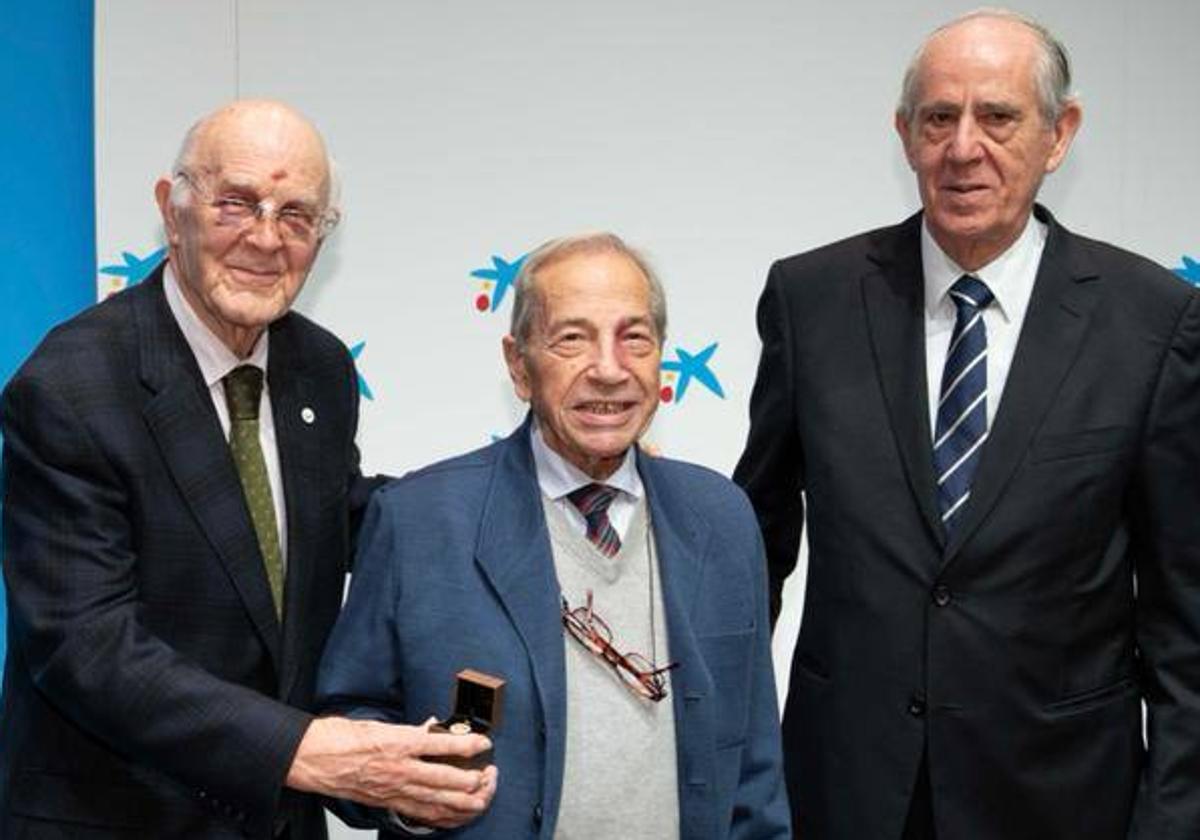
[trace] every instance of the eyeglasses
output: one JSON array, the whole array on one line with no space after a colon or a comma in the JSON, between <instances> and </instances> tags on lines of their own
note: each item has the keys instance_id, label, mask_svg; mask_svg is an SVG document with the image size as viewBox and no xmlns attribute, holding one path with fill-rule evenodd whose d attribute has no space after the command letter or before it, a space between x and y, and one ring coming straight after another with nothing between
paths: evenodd
<instances>
[{"instance_id":1,"label":"eyeglasses","mask_svg":"<svg viewBox=\"0 0 1200 840\"><path fill-rule=\"evenodd\" d=\"M667 672L678 667L679 663L672 663L660 668L637 653L622 654L612 644L613 634L608 625L593 609L593 593L588 589L586 606L572 609L566 599L562 598L561 614L563 623L570 636L600 658L614 670L624 685L640 697L657 702L667 697Z\"/></svg>"},{"instance_id":2,"label":"eyeglasses","mask_svg":"<svg viewBox=\"0 0 1200 840\"><path fill-rule=\"evenodd\" d=\"M193 174L184 169L174 175L189 185L217 214L217 224L230 227L239 231L260 220L270 219L275 222L281 238L290 242L310 243L327 235L335 228L340 219L340 213L334 208L319 210L303 205L288 204L278 208L270 198L259 201L234 194L215 195L211 189Z\"/></svg>"}]
</instances>

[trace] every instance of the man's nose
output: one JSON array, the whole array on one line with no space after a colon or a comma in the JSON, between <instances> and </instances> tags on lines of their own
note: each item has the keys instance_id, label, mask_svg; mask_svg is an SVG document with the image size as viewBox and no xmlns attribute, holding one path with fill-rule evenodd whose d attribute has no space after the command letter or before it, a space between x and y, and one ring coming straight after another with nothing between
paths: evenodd
<instances>
[{"instance_id":1,"label":"man's nose","mask_svg":"<svg viewBox=\"0 0 1200 840\"><path fill-rule=\"evenodd\" d=\"M272 211L265 211L260 208L258 213L249 222L249 229L246 239L257 248L266 251L276 251L282 247L283 241L279 228L280 222L276 213Z\"/></svg>"},{"instance_id":2,"label":"man's nose","mask_svg":"<svg viewBox=\"0 0 1200 840\"><path fill-rule=\"evenodd\" d=\"M620 355L619 346L616 341L600 341L597 346L592 361L590 371L593 378L606 383L619 383L629 376L628 371Z\"/></svg>"},{"instance_id":3,"label":"man's nose","mask_svg":"<svg viewBox=\"0 0 1200 840\"><path fill-rule=\"evenodd\" d=\"M979 157L981 153L980 133L981 129L978 123L972 116L968 114L959 119L956 125L947 150L950 157L954 162L965 163L971 162Z\"/></svg>"}]
</instances>

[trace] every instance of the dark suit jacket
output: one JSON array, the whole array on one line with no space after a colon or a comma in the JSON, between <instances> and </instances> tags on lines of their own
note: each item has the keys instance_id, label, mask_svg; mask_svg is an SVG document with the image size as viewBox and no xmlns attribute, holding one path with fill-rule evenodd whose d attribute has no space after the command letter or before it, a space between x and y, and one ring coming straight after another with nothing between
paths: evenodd
<instances>
[{"instance_id":1,"label":"dark suit jacket","mask_svg":"<svg viewBox=\"0 0 1200 840\"><path fill-rule=\"evenodd\" d=\"M560 615L560 596L526 424L512 436L482 450L422 470L377 492L366 512L350 596L322 661L319 684L322 706L354 715L410 723L447 715L456 671L471 667L506 678L503 718L493 740L500 784L488 812L453 836L488 840L553 837L560 802L566 731L565 638ZM646 489L661 575L671 658L681 664L671 675L668 700L675 707L681 835L689 840L789 838L775 690L769 650L765 565L753 514L743 494L729 482L704 468L660 458L638 457L638 468ZM378 824L374 815L347 808L346 815L358 825Z\"/></svg>"},{"instance_id":2,"label":"dark suit jacket","mask_svg":"<svg viewBox=\"0 0 1200 840\"><path fill-rule=\"evenodd\" d=\"M288 514L288 566L283 627L278 620L235 468L200 371L166 304L160 272L54 330L10 382L4 393L4 567L8 601L8 649L0 727L0 837L268 837L285 817L295 839L326 836L318 800L281 791L285 775L307 723L320 651L339 608L348 553L348 496L358 472L356 379L348 353L336 338L295 313L272 324L268 373Z\"/></svg>"},{"instance_id":3,"label":"dark suit jacket","mask_svg":"<svg viewBox=\"0 0 1200 840\"><path fill-rule=\"evenodd\" d=\"M948 541L937 516L926 383L925 365L920 217L779 262L772 269L757 315L764 348L752 400L750 436L735 476L752 498L765 535L776 605L784 577L794 568L803 517L807 514L809 549L805 606L784 721L785 759L797 833L808 840L894 840L900 836L922 752L927 747L934 817L942 840L1101 840L1194 838L1200 827L1200 304L1193 289L1145 259L1069 233L1038 207L1050 231L1015 356L960 526ZM1149 753L1141 742L1141 700L1149 704Z\"/></svg>"}]
</instances>

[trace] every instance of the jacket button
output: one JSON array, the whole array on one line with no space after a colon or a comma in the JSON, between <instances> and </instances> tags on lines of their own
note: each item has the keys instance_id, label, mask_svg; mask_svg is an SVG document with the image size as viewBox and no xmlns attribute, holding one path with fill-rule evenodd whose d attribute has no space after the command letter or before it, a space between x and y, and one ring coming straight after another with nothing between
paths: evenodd
<instances>
[{"instance_id":1,"label":"jacket button","mask_svg":"<svg viewBox=\"0 0 1200 840\"><path fill-rule=\"evenodd\" d=\"M539 804L534 807L533 812L533 819L535 823L541 825L543 818L543 807Z\"/></svg>"},{"instance_id":2,"label":"jacket button","mask_svg":"<svg viewBox=\"0 0 1200 840\"><path fill-rule=\"evenodd\" d=\"M923 716L926 710L926 705L924 700L918 697L912 697L908 706L908 713L914 717L919 717Z\"/></svg>"},{"instance_id":3,"label":"jacket button","mask_svg":"<svg viewBox=\"0 0 1200 840\"><path fill-rule=\"evenodd\" d=\"M933 589L932 597L934 604L939 607L944 607L950 604L952 597L950 589L943 585L938 585Z\"/></svg>"}]
</instances>

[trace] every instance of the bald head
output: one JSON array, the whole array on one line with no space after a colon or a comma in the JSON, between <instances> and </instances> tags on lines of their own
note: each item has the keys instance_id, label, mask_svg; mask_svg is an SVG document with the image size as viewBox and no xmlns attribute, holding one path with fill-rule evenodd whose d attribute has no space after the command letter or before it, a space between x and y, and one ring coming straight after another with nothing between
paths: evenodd
<instances>
[{"instance_id":1,"label":"bald head","mask_svg":"<svg viewBox=\"0 0 1200 840\"><path fill-rule=\"evenodd\" d=\"M287 104L273 100L248 100L232 102L201 118L187 131L173 167L173 172L202 172L217 174L229 147L257 145L280 159L297 157L310 162L313 168L306 174L318 184L320 205L337 208L339 188L336 176L336 167L318 130L305 116ZM178 203L186 200L187 182L178 180L171 198Z\"/></svg>"},{"instance_id":2,"label":"bald head","mask_svg":"<svg viewBox=\"0 0 1200 840\"><path fill-rule=\"evenodd\" d=\"M930 51L948 40L959 40L967 32L994 32L1007 29L1017 38L1027 40L1031 47L1029 68L1036 86L1041 114L1047 124L1053 124L1074 99L1071 93L1071 68L1066 46L1044 26L1033 18L1002 8L984 7L967 13L935 29L922 43L911 60L904 75L897 115L907 122L911 121L916 103L920 97L923 70Z\"/></svg>"}]
</instances>

